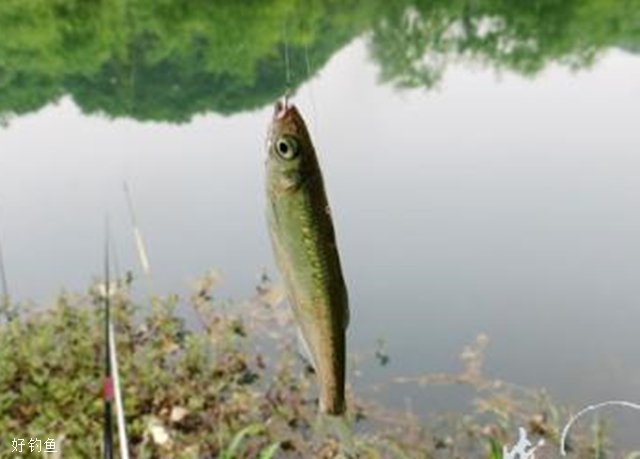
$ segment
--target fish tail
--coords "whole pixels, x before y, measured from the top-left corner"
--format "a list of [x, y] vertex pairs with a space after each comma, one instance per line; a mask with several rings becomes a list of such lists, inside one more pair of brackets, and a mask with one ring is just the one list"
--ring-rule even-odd
[[317, 438], [324, 439], [329, 436], [334, 437], [338, 440], [340, 448], [341, 457], [351, 458], [356, 456], [356, 448], [353, 429], [345, 415], [332, 415], [324, 413], [318, 413], [315, 426], [315, 431]]

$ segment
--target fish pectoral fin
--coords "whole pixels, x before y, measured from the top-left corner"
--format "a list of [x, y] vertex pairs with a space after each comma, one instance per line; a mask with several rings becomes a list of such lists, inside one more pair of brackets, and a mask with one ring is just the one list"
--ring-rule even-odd
[[304, 336], [300, 327], [297, 327], [297, 334], [299, 351], [299, 355], [302, 357], [306, 364], [312, 368], [315, 373], [317, 369], [314, 359], [307, 341]]

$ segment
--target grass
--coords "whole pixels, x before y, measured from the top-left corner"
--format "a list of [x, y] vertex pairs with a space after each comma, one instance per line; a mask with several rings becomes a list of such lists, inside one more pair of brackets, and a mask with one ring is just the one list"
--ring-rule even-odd
[[[547, 445], [535, 452], [538, 458], [559, 457], [559, 439], [563, 424], [572, 413], [554, 404], [543, 390], [527, 389], [487, 377], [482, 370], [488, 338], [481, 336], [461, 352], [463, 370], [458, 374], [430, 374], [417, 377], [397, 377], [389, 390], [402, 391], [406, 385], [430, 386], [436, 384], [470, 386], [476, 397], [467, 412], [435, 416], [427, 423], [415, 413], [385, 407], [374, 400], [362, 399], [350, 389], [348, 423], [351, 429], [349, 446], [329, 430], [318, 430], [315, 379], [298, 357], [289, 311], [281, 305], [282, 292], [267, 281], [258, 287], [255, 298], [238, 304], [218, 299], [214, 294], [218, 278], [212, 272], [199, 280], [190, 298], [157, 298], [148, 305], [136, 305], [129, 297], [129, 284], [121, 285], [113, 297], [123, 397], [132, 458], [296, 458], [300, 457], [429, 458], [501, 458], [503, 445], [514, 445], [520, 425], [528, 431], [533, 444], [542, 437]], [[64, 458], [99, 457], [102, 429], [101, 374], [103, 353], [101, 308], [98, 291], [94, 286], [86, 295], [63, 294], [46, 311], [30, 306], [10, 304], [3, 312], [5, 316], [0, 327], [0, 458], [17, 457], [10, 452], [12, 438], [55, 438]], [[591, 425], [583, 421], [570, 432], [570, 458], [610, 458], [614, 448], [607, 438], [607, 425], [599, 421]], [[175, 310], [179, 304], [190, 305], [200, 325], [189, 328]], [[388, 361], [382, 342], [370, 357], [382, 365]], [[628, 452], [626, 458], [638, 457], [638, 452]]]

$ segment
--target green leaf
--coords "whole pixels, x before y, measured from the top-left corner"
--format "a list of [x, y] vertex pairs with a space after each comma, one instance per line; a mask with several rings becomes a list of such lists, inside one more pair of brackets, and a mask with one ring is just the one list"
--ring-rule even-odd
[[247, 426], [238, 432], [233, 438], [231, 442], [228, 447], [223, 451], [221, 455], [221, 459], [234, 459], [237, 453], [245, 438], [252, 436], [262, 432], [264, 428], [259, 424], [252, 424]]
[[281, 443], [279, 442], [274, 442], [266, 448], [261, 451], [259, 457], [259, 459], [272, 459], [280, 447]]

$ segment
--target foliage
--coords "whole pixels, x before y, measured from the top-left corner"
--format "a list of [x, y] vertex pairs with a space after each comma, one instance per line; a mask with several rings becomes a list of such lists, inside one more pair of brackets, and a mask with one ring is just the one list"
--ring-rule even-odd
[[[551, 404], [544, 392], [523, 389], [482, 375], [485, 336], [462, 352], [464, 370], [458, 375], [433, 374], [410, 378], [397, 378], [396, 384], [439, 384], [465, 384], [477, 392], [475, 407], [471, 412], [439, 417], [427, 424], [414, 414], [386, 409], [373, 401], [362, 400], [349, 393], [348, 432], [318, 426], [314, 377], [296, 357], [290, 315], [276, 305], [282, 297], [275, 287], [266, 283], [259, 288], [257, 297], [243, 304], [230, 303], [213, 298], [214, 276], [203, 278], [192, 297], [186, 300], [200, 320], [200, 327], [187, 328], [175, 309], [181, 301], [176, 296], [153, 300], [148, 312], [132, 304], [125, 286], [112, 297], [117, 327], [117, 344], [126, 419], [132, 455], [139, 458], [258, 457], [266, 459], [274, 457], [403, 457], [410, 458], [491, 456], [503, 445], [513, 443], [517, 426], [526, 426], [530, 432], [546, 439], [550, 447], [557, 448], [560, 418], [567, 414]], [[5, 437], [55, 437], [64, 457], [95, 457], [101, 447], [102, 421], [101, 387], [103, 355], [103, 316], [96, 288], [88, 295], [62, 295], [53, 307], [43, 311], [21, 309], [20, 314], [0, 325], [0, 430]], [[591, 457], [609, 449], [601, 428], [591, 434], [587, 429], [572, 436], [571, 448], [580, 457]], [[10, 457], [5, 443], [1, 445], [0, 458]]]
[[616, 46], [632, 51], [640, 48], [640, 8], [632, 1], [584, 0], [538, 0], [523, 2], [500, 0], [404, 0], [399, 2], [312, 0], [193, 1], [165, 0], [6, 0], [0, 3], [0, 119], [35, 111], [67, 94], [86, 112], [154, 121], [185, 122], [197, 114], [211, 112], [230, 114], [263, 106], [282, 94], [289, 85], [293, 90], [315, 74], [342, 47], [363, 34], [368, 37], [372, 56], [381, 66], [381, 79], [402, 87], [432, 87], [441, 77], [449, 63], [465, 58], [530, 75], [542, 70], [549, 62], [559, 62], [577, 68], [591, 64], [599, 51]]

